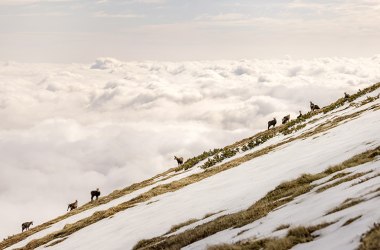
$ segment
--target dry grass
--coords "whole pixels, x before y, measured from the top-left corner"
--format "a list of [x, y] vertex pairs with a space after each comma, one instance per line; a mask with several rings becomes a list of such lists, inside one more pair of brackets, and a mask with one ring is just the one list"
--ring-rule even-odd
[[376, 250], [380, 249], [380, 224], [375, 223], [372, 229], [366, 233], [361, 237], [361, 243], [358, 249], [361, 250]]
[[377, 188], [367, 193], [370, 194], [380, 192], [380, 187]]
[[147, 205], [148, 205], [158, 202], [160, 200], [153, 200], [155, 201], [151, 201], [146, 204]]
[[316, 231], [324, 228], [334, 223], [323, 223], [315, 226], [305, 227], [301, 226], [294, 228], [290, 228], [286, 236], [282, 238], [268, 238], [257, 240], [256, 239], [246, 240], [233, 244], [225, 244], [213, 246], [209, 247], [208, 250], [253, 250], [262, 250], [260, 249], [269, 250], [285, 250], [290, 249], [296, 245], [308, 242], [314, 240], [317, 236], [312, 234]]
[[179, 249], [196, 241], [198, 241], [223, 230], [230, 228], [239, 228], [265, 216], [270, 212], [279, 207], [289, 202], [298, 196], [308, 192], [314, 187], [310, 184], [314, 181], [325, 177], [338, 171], [365, 163], [373, 160], [376, 156], [380, 154], [380, 147], [355, 156], [338, 165], [329, 168], [323, 172], [311, 175], [310, 174], [306, 174], [294, 180], [282, 183], [269, 193], [246, 210], [220, 217], [210, 222], [198, 226], [181, 233], [167, 237], [162, 236], [146, 240], [140, 241], [133, 249]]
[[354, 186], [362, 183], [375, 178], [380, 177], [380, 173], [378, 173], [372, 176], [369, 176], [363, 179], [359, 179], [361, 180], [357, 182], [352, 184], [351, 186]]
[[212, 213], [208, 213], [202, 218], [205, 219], [214, 215], [224, 212], [226, 210], [220, 210], [222, 211]]
[[199, 219], [191, 219], [187, 221], [173, 226], [171, 228], [166, 234], [169, 234], [174, 232], [183, 227], [199, 221]]
[[353, 218], [348, 219], [342, 226], [346, 226], [350, 224], [358, 219], [362, 217], [362, 215], [358, 215], [360, 216], [357, 216]]
[[58, 244], [62, 242], [68, 238], [66, 237], [61, 239], [56, 240], [49, 244], [45, 246], [45, 248], [53, 246]]
[[349, 174], [351, 174], [351, 172], [340, 172], [342, 173], [338, 173], [336, 174], [325, 182], [321, 184], [324, 184], [332, 181], [336, 179], [341, 178]]
[[368, 174], [369, 173], [373, 171], [369, 171], [367, 172], [357, 173], [353, 175], [346, 177], [327, 185], [325, 185], [317, 189], [317, 190], [315, 191], [319, 193], [331, 188], [339, 185], [345, 182], [346, 182], [359, 178], [364, 175]]
[[279, 225], [274, 231], [274, 232], [277, 231], [278, 231], [289, 228], [290, 226], [290, 224], [281, 224], [283, 225]]
[[245, 229], [237, 233], [237, 235], [235, 237], [240, 235], [248, 231], [249, 231], [249, 229]]
[[346, 202], [344, 202], [340, 205], [338, 206], [326, 213], [326, 215], [334, 213], [348, 208], [356, 205], [366, 200], [358, 198], [357, 198], [355, 199], [350, 199], [350, 201]]

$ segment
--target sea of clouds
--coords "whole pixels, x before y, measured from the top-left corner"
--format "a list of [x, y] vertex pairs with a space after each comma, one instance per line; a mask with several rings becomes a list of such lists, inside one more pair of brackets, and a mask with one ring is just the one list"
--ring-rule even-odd
[[210, 149], [223, 146], [249, 136], [260, 130], [266, 129], [267, 121], [274, 117], [280, 119], [289, 113], [293, 119], [301, 109], [305, 114], [309, 109], [309, 100], [323, 106], [343, 96], [343, 92], [353, 93], [360, 89], [380, 81], [380, 54], [371, 58], [321, 58], [309, 60], [295, 60], [291, 58], [272, 60], [210, 61], [167, 62], [124, 62], [109, 58], [100, 58], [91, 64], [25, 64], [13, 62], [0, 62], [0, 203], [1, 239], [21, 231], [21, 222], [33, 220], [37, 225], [66, 212], [68, 203], [78, 199], [80, 205], [90, 200], [89, 191], [99, 187], [104, 194], [144, 179], [177, 165], [172, 156], [177, 155], [188, 158]]

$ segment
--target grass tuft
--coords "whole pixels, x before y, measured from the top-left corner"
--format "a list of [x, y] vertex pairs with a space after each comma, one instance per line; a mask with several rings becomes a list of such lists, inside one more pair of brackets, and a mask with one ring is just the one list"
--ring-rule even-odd
[[166, 234], [170, 234], [170, 233], [174, 232], [183, 227], [199, 221], [199, 219], [191, 219], [187, 221], [173, 226], [172, 227]]
[[349, 201], [345, 202], [326, 213], [326, 215], [328, 215], [348, 208], [356, 205], [366, 200], [358, 198], [357, 198], [355, 199], [350, 199]]
[[342, 226], [346, 226], [350, 224], [358, 219], [362, 217], [362, 215], [358, 215], [360, 216], [357, 216], [353, 218], [348, 219]]
[[210, 250], [252, 250], [250, 249], [259, 250], [263, 249], [268, 250], [285, 250], [290, 249], [296, 245], [312, 241], [318, 236], [312, 234], [316, 231], [324, 228], [334, 223], [333, 221], [332, 223], [324, 223], [314, 226], [305, 227], [301, 226], [289, 229], [286, 236], [281, 238], [266, 238], [258, 240], [254, 238], [253, 239], [245, 240], [238, 242], [234, 244], [224, 244], [212, 246], [207, 249]]
[[274, 231], [278, 231], [289, 228], [290, 226], [290, 224], [281, 224], [283, 225], [279, 225]]
[[364, 175], [368, 174], [369, 173], [373, 171], [366, 171], [368, 172], [357, 173], [353, 175], [346, 177], [327, 185], [325, 185], [317, 189], [316, 192], [319, 193], [336, 186], [341, 184], [345, 182], [346, 182], [359, 178]]
[[373, 227], [368, 232], [363, 235], [362, 236], [360, 241], [361, 243], [359, 247], [359, 250], [376, 250], [380, 249], [380, 224], [376, 223], [375, 223]]

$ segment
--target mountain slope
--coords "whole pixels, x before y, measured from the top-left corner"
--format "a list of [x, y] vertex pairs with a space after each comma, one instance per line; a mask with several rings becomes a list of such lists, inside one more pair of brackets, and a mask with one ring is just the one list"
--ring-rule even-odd
[[[154, 178], [104, 197], [97, 203], [88, 204], [55, 220], [36, 227], [25, 233], [11, 237], [0, 243], [2, 249], [31, 249], [48, 247], [52, 249], [129, 249], [133, 248], [158, 249], [202, 249], [215, 244], [214, 249], [236, 249], [268, 244], [281, 244], [286, 247], [325, 249], [355, 249], [359, 244], [360, 236], [370, 229], [374, 222], [380, 222], [380, 213], [377, 209], [380, 203], [379, 160], [380, 136], [379, 132], [380, 118], [379, 83], [375, 85], [352, 96], [349, 102], [341, 99], [320, 111], [306, 114], [301, 118], [270, 131], [266, 131], [222, 149], [213, 150], [189, 160], [180, 168], [172, 169]], [[296, 237], [294, 227], [304, 226], [304, 233]]]

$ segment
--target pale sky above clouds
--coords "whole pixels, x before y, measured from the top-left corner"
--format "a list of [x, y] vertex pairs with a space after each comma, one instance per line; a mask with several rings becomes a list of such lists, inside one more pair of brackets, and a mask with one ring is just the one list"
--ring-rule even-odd
[[346, 56], [350, 57], [369, 56], [379, 53], [380, 29], [380, 1], [376, 0], [327, 1], [289, 0], [268, 0], [264, 1], [242, 0], [97, 0], [0, 0], [0, 61], [9, 60], [31, 62], [90, 62], [100, 56], [109, 56], [125, 60], [198, 60], [256, 58], [278, 58], [288, 54], [296, 58], [306, 58], [326, 56]]

